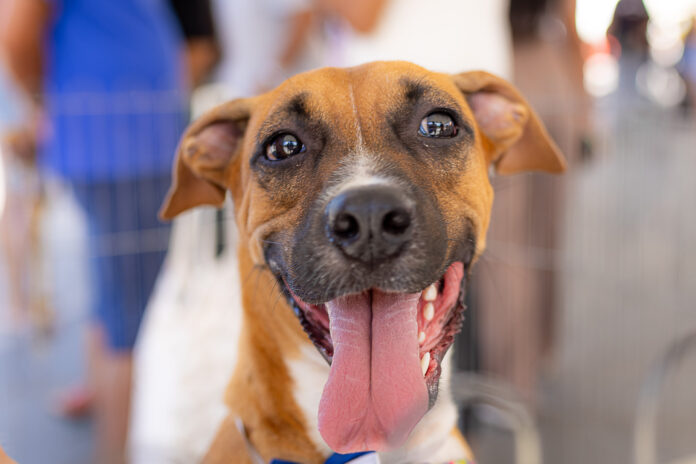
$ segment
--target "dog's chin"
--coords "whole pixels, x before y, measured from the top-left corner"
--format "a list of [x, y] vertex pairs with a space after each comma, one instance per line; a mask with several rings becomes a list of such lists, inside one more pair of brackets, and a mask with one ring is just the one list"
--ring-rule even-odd
[[307, 335], [331, 366], [331, 371], [320, 403], [319, 426], [323, 438], [336, 452], [353, 452], [369, 450], [387, 450], [402, 445], [413, 428], [436, 400], [442, 360], [462, 325], [465, 266], [461, 261], [449, 266], [442, 276], [418, 293], [399, 293], [373, 288], [354, 294], [343, 295], [321, 304], [307, 304], [284, 285], [286, 293]]

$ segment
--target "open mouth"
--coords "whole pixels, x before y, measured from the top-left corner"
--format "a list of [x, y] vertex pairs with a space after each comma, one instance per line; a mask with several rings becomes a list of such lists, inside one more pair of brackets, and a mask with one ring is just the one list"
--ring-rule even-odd
[[332, 367], [320, 404], [319, 427], [323, 438], [336, 452], [353, 452], [365, 450], [387, 450], [402, 444], [415, 426], [436, 399], [442, 359], [461, 327], [464, 312], [462, 282], [465, 270], [461, 261], [450, 265], [442, 277], [418, 293], [395, 293], [373, 288], [359, 294], [346, 295], [318, 305], [305, 303], [288, 289], [289, 299], [306, 333]]

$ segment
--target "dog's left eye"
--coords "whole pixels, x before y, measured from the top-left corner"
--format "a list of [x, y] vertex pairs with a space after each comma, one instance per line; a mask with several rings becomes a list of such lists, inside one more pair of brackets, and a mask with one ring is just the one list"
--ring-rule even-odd
[[450, 138], [456, 136], [458, 131], [456, 124], [449, 114], [442, 112], [433, 112], [422, 119], [419, 129], [419, 133], [421, 136], [435, 138]]
[[271, 161], [279, 161], [298, 154], [306, 150], [304, 145], [295, 135], [288, 133], [279, 134], [267, 143], [265, 149], [265, 157]]

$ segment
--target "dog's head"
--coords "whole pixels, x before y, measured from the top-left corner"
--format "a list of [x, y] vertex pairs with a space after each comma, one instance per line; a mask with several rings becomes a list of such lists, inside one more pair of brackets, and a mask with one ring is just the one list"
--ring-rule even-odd
[[226, 189], [232, 192], [241, 236], [247, 239], [251, 257], [274, 274], [310, 339], [333, 366], [318, 410], [320, 431], [328, 445], [338, 452], [387, 449], [401, 444], [436, 399], [441, 362], [462, 322], [464, 284], [474, 261], [483, 250], [493, 196], [488, 174], [491, 165], [501, 174], [533, 170], [561, 172], [565, 162], [528, 104], [509, 83], [485, 72], [441, 75], [404, 62], [380, 62], [349, 69], [324, 69], [296, 76], [265, 95], [229, 102], [203, 116], [188, 129], [181, 142], [173, 186], [162, 213], [166, 219], [199, 204], [222, 205]]

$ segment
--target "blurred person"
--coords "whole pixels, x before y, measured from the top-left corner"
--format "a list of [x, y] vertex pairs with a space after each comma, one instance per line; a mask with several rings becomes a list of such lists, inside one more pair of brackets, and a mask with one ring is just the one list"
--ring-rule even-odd
[[649, 18], [647, 10], [642, 0], [622, 0], [617, 3], [612, 20], [607, 32], [607, 37], [612, 50], [612, 54], [619, 60], [619, 76], [618, 93], [623, 94], [642, 93], [638, 77], [642, 69], [648, 69], [644, 66], [650, 62], [650, 48], [647, 38], [647, 29]]
[[254, 95], [269, 90], [294, 74], [324, 65], [324, 53], [321, 26], [316, 15], [314, 0], [214, 0], [214, 8], [221, 40], [223, 44], [222, 59], [213, 79], [227, 90], [224, 98]]
[[619, 42], [624, 53], [634, 53], [643, 61], [648, 58], [649, 48], [647, 37], [647, 28], [649, 20], [649, 15], [642, 0], [622, 0], [617, 3], [612, 22], [609, 28], [608, 33], [614, 36]]
[[[181, 216], [173, 224], [171, 245], [157, 285], [150, 302], [136, 349], [132, 416], [128, 447], [133, 463], [199, 462], [227, 412], [223, 399], [225, 389], [235, 366], [240, 322], [236, 309], [241, 307], [239, 281], [253, 276], [238, 276], [236, 231], [229, 203], [222, 212], [211, 208], [201, 208]], [[219, 39], [221, 62], [213, 74], [210, 84], [197, 90], [193, 99], [193, 114], [199, 114], [213, 106], [237, 97], [257, 94], [274, 87], [292, 74], [324, 65], [321, 24], [316, 19], [313, 2], [309, 0], [217, 0], [212, 3], [216, 29]]]
[[167, 239], [167, 229], [157, 222], [156, 214], [169, 182], [169, 169], [177, 140], [184, 123], [184, 68], [181, 58], [181, 39], [168, 5], [160, 0], [4, 0], [8, 3], [6, 27], [0, 31], [0, 45], [9, 68], [18, 83], [36, 104], [27, 131], [38, 144], [38, 157], [42, 171], [58, 175], [69, 181], [89, 220], [95, 292], [94, 312], [87, 340], [89, 390], [72, 392], [61, 406], [67, 414], [76, 414], [94, 405], [97, 434], [97, 463], [124, 462], [124, 443], [127, 429], [132, 365], [131, 353], [145, 305], [163, 257]]
[[220, 59], [220, 50], [214, 25], [210, 0], [169, 0], [185, 39], [186, 52], [185, 57], [189, 83], [191, 88], [195, 88], [203, 84], [210, 76], [211, 71]]
[[[532, 175], [492, 179], [497, 201], [492, 212], [488, 241], [487, 258], [472, 283], [475, 288], [478, 328], [481, 344], [480, 360], [482, 369], [510, 382], [532, 408], [536, 406], [538, 376], [551, 356], [560, 303], [557, 280], [559, 239], [565, 178]], [[534, 107], [571, 165], [590, 154], [590, 101], [583, 87], [583, 64], [579, 39], [575, 30], [575, 0], [511, 0], [510, 17], [514, 40], [513, 71], [515, 84]]]

